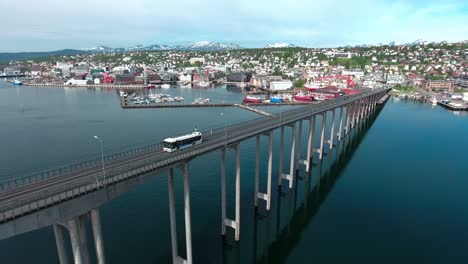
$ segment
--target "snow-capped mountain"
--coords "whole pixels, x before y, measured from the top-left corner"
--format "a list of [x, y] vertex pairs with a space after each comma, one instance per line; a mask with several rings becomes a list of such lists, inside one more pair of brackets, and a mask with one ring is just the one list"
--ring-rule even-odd
[[114, 50], [115, 49], [107, 46], [97, 46], [99, 47], [86, 48], [80, 49], [84, 51], [95, 52], [113, 52]]
[[186, 47], [181, 48], [183, 49], [195, 51], [208, 51], [225, 50], [229, 50], [238, 49], [241, 47], [237, 45], [230, 43], [211, 42], [209, 41], [203, 41], [199, 42], [196, 42]]
[[177, 50], [202, 51], [217, 51], [238, 49], [241, 47], [234, 44], [228, 43], [224, 43], [205, 41], [198, 42], [194, 43], [187, 46], [183, 46], [179, 45], [175, 46], [165, 45], [160, 45], [158, 44], [146, 46], [140, 45], [136, 45], [132, 47], [124, 48], [113, 48], [105, 46], [101, 46], [90, 48], [86, 48], [81, 50], [88, 52], [95, 52], [97, 53], [102, 52], [106, 53], [107, 52], [114, 52], [137, 51], [154, 51]]
[[297, 47], [293, 44], [285, 43], [273, 43], [275, 44], [270, 44], [264, 47], [267, 48], [286, 48]]

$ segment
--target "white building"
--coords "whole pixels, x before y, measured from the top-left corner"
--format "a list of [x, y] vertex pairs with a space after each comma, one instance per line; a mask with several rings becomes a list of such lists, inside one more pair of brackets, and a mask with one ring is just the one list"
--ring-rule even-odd
[[67, 85], [83, 85], [92, 84], [93, 82], [89, 80], [79, 80], [71, 79], [69, 80], [63, 84]]
[[192, 65], [193, 64], [197, 62], [201, 62], [199, 63], [205, 64], [205, 58], [199, 57], [193, 57], [195, 58], [190, 58], [189, 61]]
[[289, 80], [284, 80], [282, 81], [271, 81], [269, 84], [270, 90], [287, 90], [291, 88], [292, 86], [292, 82]]
[[403, 75], [397, 74], [388, 74], [387, 77], [387, 84], [403, 84], [405, 81], [405, 77]]
[[359, 69], [347, 69], [349, 70], [344, 70], [342, 71], [342, 75], [353, 76], [357, 78], [362, 79], [364, 76], [364, 71], [363, 71]]
[[180, 74], [179, 77], [180, 82], [191, 82], [192, 80], [192, 75], [190, 74]]

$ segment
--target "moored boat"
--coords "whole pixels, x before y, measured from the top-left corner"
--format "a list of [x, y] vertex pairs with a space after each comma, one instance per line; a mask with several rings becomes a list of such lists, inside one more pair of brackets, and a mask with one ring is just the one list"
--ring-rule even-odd
[[296, 101], [309, 102], [313, 101], [313, 98], [315, 98], [311, 95], [307, 95], [300, 93], [296, 95], [295, 94], [294, 98]]
[[243, 100], [243, 102], [248, 103], [259, 103], [263, 102], [264, 99], [263, 99], [259, 97], [251, 96], [247, 95]]
[[11, 83], [14, 85], [22, 85], [23, 83], [19, 80], [15, 80]]

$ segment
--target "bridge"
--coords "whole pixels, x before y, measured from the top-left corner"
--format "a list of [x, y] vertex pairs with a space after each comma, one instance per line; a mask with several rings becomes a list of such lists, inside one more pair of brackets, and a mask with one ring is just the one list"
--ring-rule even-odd
[[[272, 169], [272, 159], [273, 131], [280, 128], [279, 170], [275, 181], [278, 186], [286, 184], [289, 189], [293, 188], [296, 176], [295, 170], [301, 166], [309, 173], [315, 153], [318, 160], [322, 160], [327, 150], [331, 150], [350, 133], [355, 126], [369, 118], [379, 105], [385, 102], [389, 89], [379, 89], [352, 96], [345, 96], [318, 104], [306, 106], [273, 115], [252, 120], [242, 123], [204, 132], [203, 143], [186, 149], [171, 153], [163, 152], [159, 143], [130, 151], [118, 153], [94, 160], [90, 160], [64, 167], [10, 180], [0, 183], [0, 240], [47, 226], [53, 226], [60, 263], [68, 263], [64, 232], [69, 232], [74, 263], [90, 263], [86, 234], [86, 219], [90, 219], [97, 259], [99, 263], [105, 263], [104, 249], [99, 216], [99, 207], [112, 199], [134, 187], [141, 184], [158, 173], [168, 172], [169, 202], [173, 263], [193, 263], [191, 236], [189, 166], [190, 160], [209, 152], [221, 150], [221, 235], [225, 236], [227, 227], [234, 229], [234, 240], [240, 240], [240, 142], [250, 138], [256, 137], [256, 157], [254, 206], [259, 207], [259, 200], [265, 200], [265, 210], [270, 211], [273, 174]], [[180, 169], [183, 173], [186, 259], [182, 259], [177, 252], [176, 225], [174, 198], [174, 169]], [[225, 154], [230, 149], [234, 149], [236, 162], [235, 175], [235, 216], [232, 220], [226, 217], [226, 175]], [[263, 193], [259, 189], [259, 162], [260, 136], [268, 137], [268, 159], [267, 188]], [[285, 149], [284, 133], [287, 128], [291, 129], [292, 142], [290, 146], [289, 170], [284, 172], [283, 159]], [[308, 131], [306, 139], [307, 150], [304, 154], [295, 145], [302, 146], [304, 120], [308, 123]], [[326, 133], [328, 113], [331, 113], [330, 128]], [[317, 135], [319, 139], [319, 146], [313, 146]], [[319, 133], [315, 136], [316, 126], [319, 125]], [[321, 117], [321, 122], [316, 122], [316, 117]]]

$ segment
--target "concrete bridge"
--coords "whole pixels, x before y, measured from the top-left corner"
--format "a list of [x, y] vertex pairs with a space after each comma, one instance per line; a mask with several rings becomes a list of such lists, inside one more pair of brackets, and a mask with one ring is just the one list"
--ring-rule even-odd
[[[265, 210], [270, 211], [271, 201], [272, 180], [279, 186], [286, 184], [289, 189], [293, 188], [296, 176], [295, 170], [303, 165], [307, 173], [311, 169], [314, 153], [318, 161], [322, 160], [327, 148], [331, 150], [349, 134], [353, 128], [369, 118], [378, 105], [385, 102], [389, 89], [380, 89], [353, 96], [347, 96], [261, 118], [203, 133], [204, 143], [189, 148], [171, 153], [163, 152], [159, 144], [151, 145], [130, 151], [114, 154], [101, 159], [86, 161], [69, 166], [7, 181], [0, 184], [0, 240], [47, 226], [53, 225], [60, 263], [69, 263], [66, 251], [64, 231], [70, 235], [74, 263], [89, 263], [88, 240], [86, 236], [86, 224], [89, 217], [90, 221], [98, 263], [105, 263], [104, 249], [99, 216], [99, 207], [110, 200], [136, 186], [142, 184], [159, 172], [168, 172], [169, 201], [173, 263], [193, 263], [191, 237], [189, 166], [190, 160], [209, 152], [220, 150], [221, 158], [221, 235], [226, 236], [226, 228], [233, 228], [235, 241], [240, 240], [240, 141], [256, 137], [256, 157], [254, 206], [259, 207], [258, 199], [265, 200]], [[186, 237], [186, 259], [182, 259], [177, 252], [176, 225], [174, 202], [174, 169], [180, 169], [183, 175], [184, 195], [184, 210]], [[226, 217], [226, 176], [225, 155], [231, 148], [235, 153], [236, 164], [235, 175], [235, 216], [232, 220]], [[259, 191], [259, 162], [260, 136], [268, 137], [268, 159], [267, 188], [263, 191]], [[279, 171], [273, 179], [272, 164], [273, 130], [280, 129]], [[284, 137], [285, 129], [291, 129], [292, 141], [290, 148], [289, 171], [283, 171], [283, 156], [285, 150]], [[304, 121], [308, 123], [308, 132], [305, 139], [302, 134]], [[327, 115], [331, 111], [330, 129], [326, 134]], [[307, 145], [307, 152], [303, 154], [297, 146]], [[313, 145], [316, 136], [320, 138], [318, 147]], [[315, 135], [316, 125], [320, 126], [319, 135]], [[316, 116], [321, 116], [321, 122], [316, 122]], [[296, 126], [299, 130], [296, 136]]]

